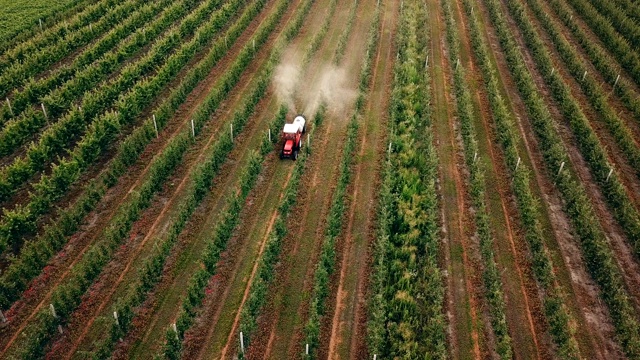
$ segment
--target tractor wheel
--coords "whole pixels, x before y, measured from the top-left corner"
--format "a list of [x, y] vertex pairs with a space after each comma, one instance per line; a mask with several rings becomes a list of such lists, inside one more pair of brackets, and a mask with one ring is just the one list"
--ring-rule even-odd
[[306, 123], [303, 127], [302, 133], [306, 133]]
[[284, 153], [281, 151], [279, 155], [279, 156], [281, 160], [284, 159]]
[[297, 160], [298, 156], [298, 152], [297, 150], [293, 152], [293, 154], [292, 158], [294, 161]]

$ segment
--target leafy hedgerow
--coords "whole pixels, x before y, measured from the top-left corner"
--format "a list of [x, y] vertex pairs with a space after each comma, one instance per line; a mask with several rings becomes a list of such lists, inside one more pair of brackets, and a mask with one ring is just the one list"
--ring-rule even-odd
[[433, 142], [431, 127], [429, 75], [424, 69], [429, 37], [426, 26], [428, 19], [424, 4], [412, 1], [403, 1], [397, 40], [399, 50], [395, 65], [395, 72], [391, 104], [390, 136], [392, 152], [386, 165], [380, 206], [379, 235], [375, 245], [373, 268], [373, 298], [370, 307], [369, 352], [383, 358], [434, 359], [447, 359], [446, 338], [446, 321], [443, 308], [444, 288], [441, 272], [438, 265], [439, 244], [438, 231], [438, 204], [436, 184], [437, 174], [437, 157]]

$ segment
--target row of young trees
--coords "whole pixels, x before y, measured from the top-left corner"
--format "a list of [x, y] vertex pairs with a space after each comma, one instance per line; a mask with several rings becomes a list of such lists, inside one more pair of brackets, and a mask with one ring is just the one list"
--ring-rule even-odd
[[[507, 5], [518, 26], [523, 33], [526, 44], [530, 49], [540, 73], [551, 90], [551, 94], [556, 101], [561, 112], [568, 123], [575, 137], [578, 147], [591, 170], [592, 175], [597, 182], [615, 218], [625, 231], [628, 239], [636, 255], [640, 255], [640, 215], [632, 203], [620, 178], [610, 162], [605, 151], [596, 134], [578, 103], [571, 93], [571, 90], [564, 80], [560, 72], [552, 72], [553, 64], [550, 55], [530, 21], [522, 5], [516, 0], [508, 0]], [[640, 167], [640, 152], [631, 135], [608, 107], [606, 101], [602, 95], [599, 102], [592, 105], [599, 106], [599, 111], [608, 125], [621, 148], [629, 163], [634, 167]], [[590, 101], [597, 100], [593, 96], [589, 96]]]
[[[319, 345], [321, 327], [326, 312], [327, 300], [330, 294], [330, 279], [335, 270], [336, 254], [336, 240], [341, 234], [344, 223], [347, 200], [346, 192], [351, 180], [353, 156], [356, 149], [358, 133], [358, 121], [362, 114], [370, 90], [372, 61], [378, 48], [378, 43], [380, 27], [380, 4], [378, 2], [367, 38], [366, 55], [360, 71], [359, 86], [359, 92], [354, 112], [347, 127], [347, 136], [343, 150], [338, 179], [338, 183], [333, 193], [331, 205], [327, 219], [327, 225], [319, 259], [314, 274], [314, 280], [308, 318], [304, 328], [304, 345], [309, 344], [309, 354], [304, 357], [310, 359], [317, 358], [317, 349]], [[342, 55], [343, 51], [342, 46], [339, 45], [336, 50], [334, 60]]]
[[629, 44], [626, 39], [619, 34], [608, 19], [600, 14], [588, 0], [566, 0], [575, 10], [576, 14], [582, 18], [590, 28], [600, 39], [604, 45], [635, 82], [640, 87], [640, 56]]
[[[165, 267], [167, 259], [172, 252], [179, 237], [197, 208], [206, 197], [221, 167], [227, 160], [229, 154], [236, 144], [223, 130], [220, 137], [206, 152], [204, 158], [188, 175], [190, 182], [185, 192], [181, 195], [177, 213], [168, 226], [167, 235], [156, 241], [159, 245], [155, 252], [144, 261], [135, 283], [131, 285], [125, 295], [116, 302], [115, 309], [118, 315], [118, 322], [114, 321], [110, 328], [109, 335], [98, 340], [93, 358], [105, 359], [110, 356], [118, 340], [126, 336], [139, 309], [166, 271]], [[262, 159], [257, 153], [253, 153], [244, 169], [238, 187], [242, 194], [233, 193], [230, 206], [222, 218], [230, 223], [222, 224], [216, 234], [230, 236], [242, 205], [261, 170]], [[245, 126], [253, 114], [260, 99], [265, 95], [269, 82], [264, 80], [256, 84], [255, 88], [245, 99], [242, 108], [235, 113], [229, 124], [232, 125], [236, 134], [241, 136]], [[199, 274], [195, 284], [189, 287], [188, 298], [193, 301], [196, 294], [194, 292], [198, 285], [202, 285], [203, 275]], [[267, 138], [267, 144], [263, 141], [260, 148], [262, 157], [273, 149]], [[219, 252], [205, 259], [214, 260], [224, 248], [215, 244], [214, 250]], [[202, 114], [203, 119], [198, 119], [202, 125], [214, 114], [208, 112]], [[190, 129], [186, 129], [179, 136], [187, 139], [192, 136]], [[284, 109], [276, 120], [283, 124], [287, 109]], [[215, 268], [214, 263], [207, 266]], [[218, 240], [225, 240], [225, 245], [228, 238]]]
[[553, 179], [564, 200], [564, 209], [571, 221], [577, 237], [580, 241], [582, 252], [589, 272], [600, 288], [600, 295], [609, 309], [616, 331], [618, 339], [627, 355], [631, 357], [640, 356], [640, 330], [636, 315], [615, 260], [599, 222], [589, 201], [584, 189], [568, 166], [563, 171], [559, 171], [561, 164], [567, 162], [569, 158], [548, 109], [539, 93], [504, 17], [505, 16], [496, 0], [485, 0], [493, 24], [497, 32], [502, 50], [505, 54], [510, 72], [513, 76], [530, 118], [536, 135], [540, 142], [540, 148], [549, 174]]
[[[51, 20], [43, 17], [34, 25], [38, 25], [41, 20], [43, 24], [43, 28], [34, 26], [33, 31], [25, 31], [19, 34], [9, 41], [3, 42], [0, 46], [0, 70], [2, 70], [14, 62], [22, 60], [31, 53], [39, 48], [58, 42], [63, 39], [65, 35], [97, 21], [116, 5], [117, 1], [107, 0], [92, 3], [85, 1], [78, 1], [78, 6], [74, 6], [66, 12], [62, 12], [53, 16]], [[44, 25], [52, 25], [45, 28]]]
[[445, 0], [441, 2], [444, 13], [447, 32], [446, 38], [448, 43], [449, 63], [453, 72], [453, 81], [457, 111], [457, 118], [460, 123], [459, 129], [463, 143], [465, 163], [469, 174], [469, 192], [475, 215], [475, 225], [482, 262], [482, 271], [485, 290], [484, 294], [489, 307], [493, 332], [496, 338], [496, 346], [495, 350], [501, 359], [511, 359], [513, 355], [512, 342], [508, 329], [505, 310], [506, 304], [500, 275], [493, 250], [494, 239], [489, 218], [486, 201], [486, 180], [484, 176], [485, 167], [479, 155], [479, 151], [475, 128], [471, 93], [467, 83], [466, 73], [463, 66], [460, 62], [460, 44], [455, 22], [452, 15], [449, 3]]
[[505, 101], [500, 93], [496, 71], [489, 58], [488, 46], [481, 31], [477, 16], [472, 10], [472, 6], [468, 0], [463, 2], [469, 21], [469, 35], [475, 56], [480, 66], [489, 98], [493, 117], [495, 123], [499, 141], [505, 156], [505, 164], [511, 179], [511, 188], [514, 194], [524, 232], [524, 236], [531, 254], [533, 274], [541, 290], [545, 319], [549, 326], [551, 336], [557, 347], [557, 355], [563, 359], [580, 359], [581, 355], [575, 336], [575, 321], [571, 316], [564, 304], [564, 292], [556, 278], [552, 261], [544, 242], [545, 235], [541, 226], [540, 219], [542, 215], [538, 205], [541, 201], [531, 192], [530, 177], [530, 169], [521, 159], [518, 145], [521, 141], [516, 130], [513, 117], [508, 110]]
[[62, 6], [41, 13], [39, 19], [31, 19], [29, 23], [22, 21], [25, 24], [24, 28], [12, 34], [8, 33], [4, 34], [0, 42], [0, 57], [4, 57], [11, 52], [18, 52], [27, 47], [35, 48], [43, 43], [49, 43], [60, 38], [60, 34], [68, 28], [76, 28], [83, 25], [78, 23], [78, 19], [89, 22], [101, 16], [95, 13], [97, 7], [103, 6], [103, 3], [94, 3], [88, 0], [80, 0], [76, 2], [69, 2]]
[[[55, 290], [52, 300], [56, 310], [56, 317], [46, 309], [38, 313], [38, 320], [28, 326], [26, 343], [18, 346], [22, 358], [32, 358], [39, 357], [43, 354], [50, 339], [54, 335], [57, 325], [63, 324], [80, 303], [82, 296], [99, 275], [104, 267], [110, 260], [115, 250], [127, 236], [132, 224], [149, 205], [154, 194], [178, 165], [189, 146], [193, 142], [190, 128], [185, 128], [165, 149], [153, 162], [149, 177], [141, 187], [121, 209], [111, 223], [101, 241], [93, 245], [74, 268], [71, 276]], [[230, 71], [225, 74], [226, 78], [220, 80], [194, 114], [194, 120], [196, 135], [221, 102], [223, 94], [227, 94], [231, 87], [227, 79], [233, 76], [233, 69], [246, 67], [251, 60], [255, 50], [252, 44], [247, 44], [243, 50], [248, 56], [238, 56]], [[144, 296], [155, 284], [159, 278], [164, 262], [171, 248], [168, 244], [165, 250], [150, 259], [146, 267], [137, 291], [132, 292], [128, 305], [122, 308], [123, 314], [130, 314], [133, 308], [144, 300]], [[214, 148], [207, 166], [198, 167], [202, 173], [198, 176], [193, 196], [187, 197], [190, 201], [201, 200], [208, 188], [201, 185], [213, 177], [211, 171], [215, 171], [222, 163], [233, 146], [232, 139], [223, 135]], [[261, 46], [265, 39], [273, 30], [282, 16], [287, 6], [287, 2], [283, 1], [254, 38], [257, 46]], [[195, 208], [195, 204], [191, 202], [181, 208], [181, 220], [177, 222], [173, 233], [177, 237], [188, 216]], [[241, 129], [250, 117], [245, 113], [238, 113], [234, 118], [236, 128]], [[251, 112], [261, 97], [256, 89], [248, 101], [247, 108]], [[269, 82], [263, 80], [259, 85], [260, 91], [264, 92]], [[173, 244], [176, 238], [167, 243]], [[106, 350], [111, 347], [107, 343]]]
[[[528, 0], [531, 9], [542, 25], [557, 49], [567, 68], [576, 80], [589, 100], [592, 106], [598, 113], [606, 125], [618, 145], [621, 149], [626, 160], [636, 171], [636, 175], [640, 180], [640, 150], [633, 138], [633, 135], [627, 126], [618, 116], [607, 100], [608, 94], [602, 89], [600, 84], [592, 77], [584, 75], [587, 70], [585, 65], [581, 62], [577, 51], [561, 35], [560, 31], [546, 14], [537, 0]], [[517, 4], [512, 4], [512, 8], [519, 13], [518, 18], [524, 15], [522, 11], [523, 7]], [[529, 18], [525, 17], [526, 24], [521, 25], [521, 27], [526, 27], [528, 32], [533, 30]], [[531, 45], [537, 49], [538, 44]]]
[[[203, 23], [208, 15], [204, 7], [198, 12], [193, 13], [181, 22], [180, 26], [175, 26], [162, 37], [156, 40], [147, 53], [136, 61], [125, 66], [116, 78], [105, 82], [95, 89], [86, 87], [78, 108], [72, 108], [58, 121], [41, 134], [38, 140], [29, 146], [25, 156], [14, 159], [12, 163], [0, 170], [0, 199], [5, 200], [14, 193], [35, 173], [42, 170], [64, 151], [71, 152], [69, 148], [79, 138], [85, 134], [88, 128], [105, 117], [109, 110], [123, 111], [136, 93], [136, 89], [143, 87], [146, 82], [158, 81], [162, 72], [170, 70], [170, 59], [180, 59], [184, 53], [203, 46], [200, 37], [205, 41], [215, 34], [210, 23]], [[182, 38], [192, 36], [197, 38], [185, 44]], [[156, 70], [155, 76], [149, 77]], [[170, 57], [165, 54], [173, 53]]]
[[[78, 59], [63, 71], [72, 77], [64, 82], [59, 82], [62, 71], [51, 77], [30, 83], [23, 91], [13, 98], [12, 111], [16, 116], [7, 121], [0, 132], [0, 156], [10, 155], [37, 133], [45, 126], [55, 122], [79, 97], [97, 86], [104, 87], [106, 83], [101, 83], [122, 65], [127, 60], [141, 50], [168, 28], [172, 24], [187, 13], [188, 5], [183, 1], [174, 3], [152, 22], [148, 22], [167, 6], [170, 2], [161, 2], [144, 6], [137, 11], [126, 21], [115, 27], [110, 33], [117, 38], [128, 34], [137, 29], [135, 33], [119, 44], [117, 48], [105, 54], [99, 59], [89, 65], [80, 65]], [[39, 104], [43, 104], [46, 110], [46, 116], [42, 110]], [[71, 70], [77, 65], [75, 72]]]
[[[102, 199], [108, 189], [116, 185], [119, 179], [138, 159], [146, 147], [168, 123], [179, 107], [198, 83], [204, 79], [227, 51], [228, 47], [224, 38], [219, 38], [201, 61], [192, 67], [182, 79], [180, 83], [155, 110], [155, 121], [148, 119], [132, 132], [121, 144], [118, 151], [103, 173], [98, 178], [87, 185], [84, 192], [74, 204], [62, 212], [58, 220], [45, 228], [42, 235], [38, 236], [34, 241], [27, 243], [18, 256], [14, 258], [0, 278], [0, 307], [5, 308], [18, 298], [31, 280], [38, 275], [51, 257], [64, 246], [69, 236], [76, 232], [85, 218]], [[229, 28], [225, 35], [232, 44], [261, 10], [266, 1], [256, 1], [246, 9], [238, 21]], [[228, 74], [228, 80], [218, 90], [218, 101], [222, 101], [233, 85], [232, 78]], [[236, 72], [243, 70], [236, 67]], [[237, 81], [237, 75], [232, 77]]]
[[[621, 101], [628, 110], [632, 112], [636, 121], [640, 123], [640, 99], [637, 93], [627, 79], [626, 75], [621, 74], [620, 70], [612, 56], [599, 44], [591, 39], [580, 26], [578, 26], [566, 3], [558, 0], [549, 0], [549, 6], [556, 14], [559, 20], [565, 27], [556, 31], [562, 32], [565, 28], [569, 30], [575, 40], [582, 48], [585, 54], [593, 65], [609, 85], [613, 87], [613, 92], [619, 97]], [[530, 2], [531, 6], [535, 6]]]
[[[182, 351], [182, 343], [186, 333], [194, 323], [205, 297], [205, 291], [211, 279], [217, 272], [217, 266], [221, 254], [226, 248], [228, 242], [240, 222], [240, 215], [249, 194], [253, 189], [257, 179], [263, 168], [263, 163], [268, 154], [273, 152], [273, 144], [279, 140], [274, 136], [271, 142], [266, 135], [262, 140], [259, 150], [252, 153], [233, 192], [227, 200], [225, 210], [219, 215], [220, 219], [214, 229], [206, 239], [206, 246], [199, 260], [202, 265], [189, 279], [186, 294], [182, 300], [179, 314], [176, 321], [176, 332], [170, 327], [167, 331], [164, 347], [164, 357], [168, 359], [179, 359]], [[275, 133], [280, 130], [285, 121], [288, 109], [282, 105], [279, 111], [271, 122], [268, 128]]]
[[68, 55], [73, 51], [92, 42], [99, 35], [111, 29], [113, 25], [129, 17], [129, 14], [139, 8], [144, 3], [139, 0], [128, 0], [119, 4], [113, 0], [106, 0], [118, 5], [109, 6], [104, 14], [91, 27], [87, 26], [65, 34], [63, 40], [52, 44], [48, 46], [40, 47], [35, 51], [30, 51], [24, 54], [23, 58], [16, 62], [12, 63], [2, 70], [0, 77], [0, 98], [7, 96], [12, 90], [24, 84], [28, 78], [36, 75], [45, 70], [51, 65]]
[[[109, 111], [99, 116], [90, 126], [80, 142], [71, 150], [68, 158], [63, 159], [57, 164], [53, 165], [51, 174], [42, 176], [37, 183], [33, 185], [35, 191], [31, 193], [27, 205], [21, 205], [10, 211], [5, 211], [4, 218], [0, 225], [0, 250], [4, 250], [8, 244], [19, 248], [19, 241], [23, 235], [35, 230], [38, 217], [48, 211], [55, 201], [63, 196], [88, 168], [95, 163], [108, 147], [115, 141], [125, 125], [133, 123], [138, 115], [163, 91], [164, 87], [174, 80], [194, 55], [202, 50], [242, 5], [243, 1], [236, 0], [223, 8], [197, 30], [192, 39], [170, 56], [158, 70], [154, 77], [140, 79], [128, 92], [118, 95], [115, 111]], [[31, 165], [44, 165], [42, 158], [47, 158], [43, 152], [53, 156], [51, 144], [42, 138], [37, 148], [42, 152], [34, 151], [29, 153], [30, 163], [16, 161], [17, 167], [26, 169], [18, 172], [31, 172]], [[62, 136], [73, 130], [72, 121], [58, 122], [55, 127]], [[161, 40], [160, 44], [172, 43], [176, 45], [182, 41], [177, 32], [173, 32], [169, 38]], [[163, 46], [157, 46], [149, 57], [160, 59], [166, 58], [166, 53], [162, 52]], [[85, 109], [70, 112], [70, 119], [83, 118]], [[96, 97], [91, 101], [96, 104], [100, 104], [100, 99]], [[155, 61], [147, 61], [144, 65], [148, 66]], [[137, 69], [142, 64], [131, 66]], [[58, 141], [61, 137], [54, 136]], [[57, 148], [65, 148], [61, 145]]]
[[370, 352], [384, 358], [420, 358], [447, 359], [446, 338], [446, 321], [443, 308], [444, 298], [444, 284], [439, 266], [438, 205], [436, 184], [437, 174], [437, 156], [434, 147], [431, 126], [429, 75], [424, 67], [429, 38], [427, 27], [428, 17], [423, 3], [404, 0], [401, 12], [397, 43], [399, 48], [395, 66], [395, 73], [391, 104], [391, 155], [386, 166], [380, 208], [380, 234], [376, 242], [373, 272], [373, 299], [370, 307], [369, 346]]

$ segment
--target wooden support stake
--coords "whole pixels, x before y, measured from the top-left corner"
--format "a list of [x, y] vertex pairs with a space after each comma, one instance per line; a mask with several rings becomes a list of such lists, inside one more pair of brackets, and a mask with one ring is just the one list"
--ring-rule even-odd
[[8, 105], [9, 109], [9, 110], [12, 116], [14, 116], [14, 115], [11, 105], [10, 101], [7, 96], [6, 101]]
[[609, 179], [611, 176], [613, 172], [613, 168], [611, 168], [607, 176], [606, 181], [607, 183], [609, 180]]
[[560, 166], [557, 176], [559, 176], [563, 169], [564, 168], [565, 162], [563, 161]]
[[195, 120], [191, 119], [191, 125], [192, 135], [195, 139], [195, 130], [194, 121]]
[[56, 318], [57, 318], [57, 315], [53, 304], [50, 304], [50, 310], [52, 314], [53, 317]]
[[243, 334], [244, 333], [240, 332], [240, 340], [241, 350], [244, 355], [245, 350], [244, 347], [244, 343]]

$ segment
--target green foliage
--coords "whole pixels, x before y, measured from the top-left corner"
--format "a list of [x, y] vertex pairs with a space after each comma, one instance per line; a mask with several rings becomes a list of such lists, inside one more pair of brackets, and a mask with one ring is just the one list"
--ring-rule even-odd
[[[631, 202], [615, 170], [609, 178], [608, 173], [614, 167], [610, 164], [602, 145], [567, 85], [559, 72], [550, 73], [553, 65], [548, 51], [540, 39], [525, 11], [523, 6], [515, 0], [511, 0], [506, 2], [510, 10], [523, 34], [528, 47], [532, 49], [538, 69], [551, 89], [551, 93], [568, 123], [577, 141], [578, 147], [590, 168], [591, 172], [598, 183], [611, 211], [626, 233], [636, 256], [640, 257], [640, 215]], [[640, 179], [640, 150], [634, 140], [630, 131], [620, 120], [608, 104], [605, 96], [596, 83], [590, 78], [582, 79], [584, 67], [576, 61], [577, 54], [567, 59], [568, 50], [565, 46], [560, 53], [564, 55], [567, 64], [575, 78], [581, 85], [590, 102], [601, 116], [621, 149], [631, 167], [636, 169], [636, 174]]]
[[[86, 134], [70, 153], [70, 160], [63, 161], [60, 166], [64, 167], [57, 174], [69, 181], [59, 181], [55, 174], [42, 176], [34, 186], [37, 190], [29, 195], [30, 201], [25, 207], [30, 214], [28, 221], [34, 223], [39, 215], [50, 208], [54, 201], [62, 197], [79, 177], [116, 139], [122, 128], [136, 118], [154, 99], [167, 84], [177, 76], [179, 72], [198, 51], [202, 49], [239, 7], [243, 2], [236, 0], [215, 13], [210, 22], [205, 22], [196, 32], [192, 40], [184, 44], [177, 52], [166, 58], [166, 52], [174, 46], [181, 43], [180, 34], [185, 35], [195, 30], [195, 25], [207, 17], [202, 14], [192, 14], [192, 20], [183, 22], [181, 30], [175, 31], [155, 44], [154, 48], [139, 65], [130, 65], [124, 69], [120, 78], [129, 78], [132, 82], [136, 73], [143, 73], [146, 66], [150, 71], [156, 62], [167, 60], [153, 78], [139, 80], [128, 92], [119, 95], [121, 83], [126, 80], [117, 81], [108, 88], [114, 99], [117, 98], [116, 112], [108, 112], [101, 115], [91, 123]], [[56, 154], [64, 149], [67, 143], [66, 139], [79, 130], [78, 128], [89, 116], [91, 106], [103, 107], [109, 97], [106, 93], [90, 93], [84, 97], [92, 99], [84, 102], [82, 110], [73, 109], [68, 116], [47, 130], [37, 145], [33, 144], [27, 154], [26, 161], [17, 161], [4, 170], [0, 179], [0, 197], [10, 195], [31, 175], [45, 166]], [[0, 225], [0, 251], [17, 240], [5, 229], [18, 226], [27, 226], [31, 224], [8, 224], [3, 221]], [[217, 51], [222, 46], [218, 41]], [[4, 179], [13, 179], [8, 182], [1, 181]]]
[[437, 171], [437, 159], [431, 128], [429, 73], [423, 69], [429, 38], [427, 23], [428, 16], [424, 3], [405, 0], [401, 13], [400, 24], [397, 35], [398, 53], [395, 65], [395, 73], [391, 103], [390, 137], [392, 153], [387, 164], [380, 207], [382, 217], [375, 249], [373, 274], [374, 289], [372, 302], [376, 309], [371, 304], [370, 351], [382, 358], [431, 359], [443, 359], [447, 357], [446, 340], [446, 323], [443, 306], [444, 300], [444, 288], [438, 262], [439, 247], [438, 226], [438, 203], [436, 187]]
[[555, 184], [564, 199], [564, 209], [571, 221], [577, 237], [580, 241], [581, 249], [589, 272], [600, 288], [600, 295], [609, 309], [615, 326], [618, 339], [627, 355], [635, 358], [640, 352], [640, 331], [636, 313], [632, 306], [627, 292], [624, 287], [622, 278], [599, 222], [589, 201], [584, 188], [570, 171], [564, 171], [557, 175], [560, 162], [568, 161], [568, 155], [553, 124], [551, 116], [536, 88], [535, 84], [512, 37], [498, 3], [494, 0], [485, 0], [499, 37], [500, 44], [506, 57], [507, 62], [530, 117], [536, 135], [540, 142], [543, 157], [549, 174], [555, 178]]
[[130, 13], [138, 8], [143, 2], [139, 0], [128, 0], [119, 4], [115, 1], [111, 0], [112, 5], [106, 8], [104, 12], [92, 26], [92, 30], [87, 26], [81, 28], [76, 31], [72, 31], [64, 34], [63, 41], [56, 42], [33, 51], [25, 52], [20, 61], [16, 62], [5, 68], [0, 76], [0, 97], [3, 98], [8, 95], [9, 91], [22, 85], [28, 78], [37, 74], [69, 54], [76, 49], [86, 45], [92, 41], [95, 37], [111, 28], [113, 23], [117, 23], [127, 18]]

